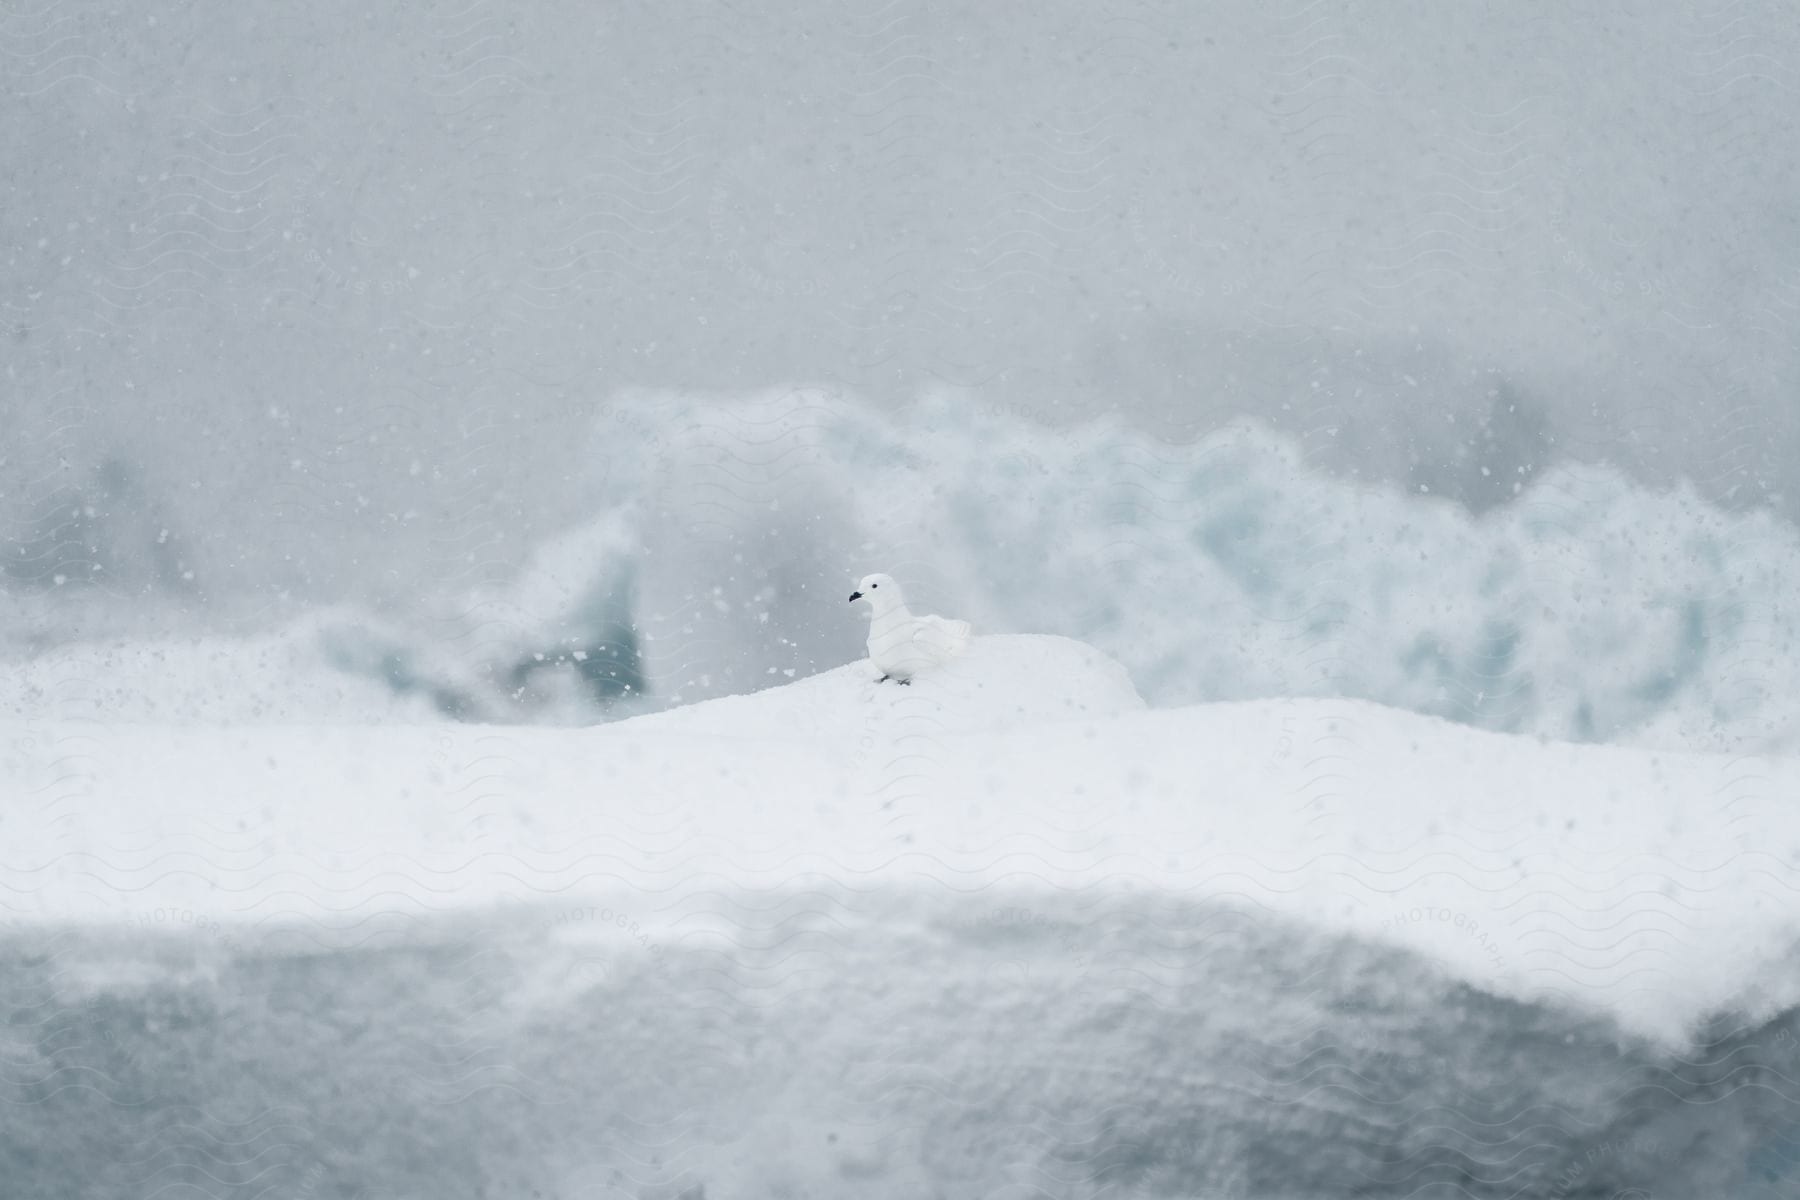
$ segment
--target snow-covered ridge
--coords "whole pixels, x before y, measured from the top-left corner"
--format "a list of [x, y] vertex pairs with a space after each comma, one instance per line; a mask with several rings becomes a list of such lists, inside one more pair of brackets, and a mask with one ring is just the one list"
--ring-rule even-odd
[[1800, 1003], [1800, 978], [1769, 972], [1800, 930], [1800, 763], [1570, 745], [1492, 734], [1363, 702], [1310, 699], [1143, 710], [1116, 663], [1062, 638], [978, 638], [965, 659], [909, 688], [874, 683], [865, 662], [750, 695], [585, 730], [466, 726], [190, 728], [84, 723], [7, 727], [0, 791], [36, 799], [8, 817], [4, 853], [13, 919], [135, 921], [160, 911], [208, 922], [343, 930], [359, 938], [419, 915], [513, 901], [604, 902], [662, 940], [683, 934], [722, 887], [764, 894], [814, 886], [895, 887], [943, 895], [1144, 892], [1243, 905], [1340, 936], [1408, 946], [1486, 991], [1609, 1013], [1629, 1031], [1678, 1039], [1707, 1013], [1739, 1006], [1761, 1012]]

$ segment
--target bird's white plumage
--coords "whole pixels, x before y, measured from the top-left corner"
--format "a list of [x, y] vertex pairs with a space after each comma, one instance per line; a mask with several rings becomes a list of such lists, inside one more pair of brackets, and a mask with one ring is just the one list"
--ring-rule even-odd
[[851, 598], [868, 602], [872, 613], [868, 645], [870, 660], [883, 676], [897, 680], [910, 680], [920, 672], [947, 662], [966, 649], [971, 636], [969, 622], [932, 615], [912, 615], [896, 582], [884, 573], [864, 576]]

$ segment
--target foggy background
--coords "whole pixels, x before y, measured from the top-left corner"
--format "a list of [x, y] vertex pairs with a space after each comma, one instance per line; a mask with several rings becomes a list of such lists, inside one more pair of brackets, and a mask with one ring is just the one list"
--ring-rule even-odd
[[947, 388], [963, 402], [1062, 427], [1105, 412], [1179, 445], [1244, 414], [1290, 435], [1319, 469], [1491, 509], [1560, 458], [1612, 462], [1659, 490], [1684, 479], [1716, 503], [1796, 516], [1796, 316], [1800, 314], [1800, 142], [1791, 135], [1800, 24], [1785, 4], [1576, 6], [1039, 4], [1025, 11], [933, 5], [359, 4], [113, 7], [70, 0], [0, 13], [0, 332], [0, 521], [8, 596], [87, 615], [33, 626], [31, 647], [129, 626], [255, 628], [321, 600], [403, 606], [429, 591], [508, 579], [543, 537], [595, 515], [595, 480], [641, 451], [595, 426], [617, 392], [817, 385], [901, 415], [918, 395]]

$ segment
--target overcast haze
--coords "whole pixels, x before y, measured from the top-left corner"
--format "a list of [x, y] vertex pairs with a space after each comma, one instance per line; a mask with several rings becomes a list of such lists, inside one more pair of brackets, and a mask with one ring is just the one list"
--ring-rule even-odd
[[1046, 4], [1021, 14], [983, 6], [460, 4], [111, 8], [68, 0], [5, 14], [0, 309], [6, 323], [7, 521], [19, 527], [70, 485], [104, 493], [109, 468], [184, 542], [202, 594], [390, 595], [469, 557], [511, 568], [538, 536], [588, 515], [595, 413], [620, 387], [737, 389], [825, 383], [891, 409], [938, 385], [1049, 423], [1110, 411], [1182, 443], [1240, 413], [1290, 430], [1322, 465], [1491, 505], [1536, 470], [1559, 453], [1618, 462], [1658, 485], [1690, 476], [1708, 496], [1793, 513], [1800, 236], [1792, 58], [1800, 27], [1784, 4], [1638, 7]]

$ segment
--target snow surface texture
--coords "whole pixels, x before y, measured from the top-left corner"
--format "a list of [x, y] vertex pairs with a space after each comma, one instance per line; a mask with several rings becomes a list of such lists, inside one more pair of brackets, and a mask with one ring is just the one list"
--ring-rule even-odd
[[913, 688], [877, 685], [861, 662], [783, 687], [577, 732], [488, 727], [196, 729], [84, 724], [12, 730], [3, 790], [40, 801], [8, 821], [7, 867], [20, 882], [9, 904], [21, 917], [130, 919], [161, 908], [240, 922], [354, 927], [466, 906], [612, 886], [639, 889], [662, 921], [680, 920], [682, 896], [717, 886], [772, 889], [812, 880], [973, 890], [1013, 883], [1066, 891], [1121, 887], [1249, 903], [1343, 934], [1419, 950], [1487, 991], [1607, 1013], [1633, 1034], [1680, 1040], [1711, 1012], [1735, 1005], [1765, 1015], [1800, 1001], [1800, 977], [1771, 970], [1800, 935], [1800, 767], [1792, 762], [1540, 744], [1347, 701], [1282, 701], [1144, 711], [1119, 666], [1081, 644], [1051, 637], [993, 636]]
[[[1724, 513], [1685, 491], [1651, 492], [1601, 468], [1559, 467], [1483, 518], [1429, 497], [1353, 486], [1305, 467], [1292, 443], [1246, 425], [1179, 447], [1111, 422], [1058, 433], [965, 395], [944, 394], [895, 419], [833, 392], [800, 389], [733, 399], [642, 393], [604, 405], [585, 455], [588, 521], [539, 546], [523, 570], [489, 586], [447, 589], [421, 612], [316, 612], [287, 633], [294, 648], [205, 636], [197, 646], [63, 647], [0, 676], [0, 712], [122, 719], [335, 720], [384, 709], [393, 715], [449, 714], [490, 721], [587, 721], [764, 687], [846, 662], [862, 652], [863, 624], [845, 613], [843, 580], [852, 564], [878, 561], [905, 580], [915, 607], [968, 617], [981, 631], [1057, 633], [1087, 641], [1121, 660], [1153, 706], [1289, 695], [1365, 698], [1490, 729], [1675, 749], [1754, 752], [1800, 745], [1800, 670], [1791, 597], [1800, 594], [1800, 535], [1767, 515]], [[248, 663], [206, 678], [170, 659]]]

